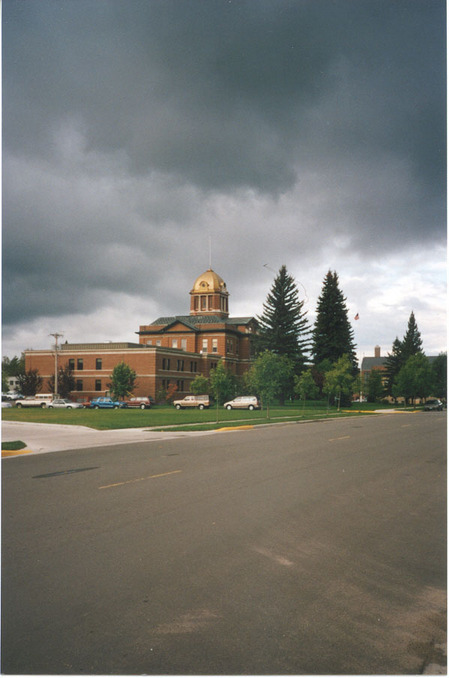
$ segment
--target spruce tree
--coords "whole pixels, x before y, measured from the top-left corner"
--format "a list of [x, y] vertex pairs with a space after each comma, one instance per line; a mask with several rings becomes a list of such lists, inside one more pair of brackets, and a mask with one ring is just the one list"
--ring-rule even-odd
[[402, 341], [401, 348], [401, 352], [402, 364], [404, 365], [408, 359], [412, 356], [422, 352], [422, 342], [420, 333], [418, 329], [413, 311], [412, 311], [409, 318], [407, 330]]
[[317, 314], [313, 332], [312, 350], [315, 366], [326, 360], [336, 363], [343, 355], [347, 355], [353, 367], [353, 372], [358, 371], [354, 340], [354, 334], [348, 318], [348, 310], [346, 304], [346, 299], [339, 287], [338, 275], [334, 270], [333, 274], [329, 269], [324, 281], [321, 295], [318, 300], [317, 309]]
[[304, 301], [300, 301], [297, 287], [293, 277], [288, 273], [285, 264], [280, 269], [264, 304], [262, 316], [257, 317], [259, 325], [259, 333], [256, 345], [259, 353], [268, 350], [282, 356], [286, 356], [294, 361], [297, 370], [304, 364], [309, 347], [310, 326], [306, 317], [307, 312], [303, 310]]
[[397, 336], [393, 343], [391, 353], [388, 354], [384, 362], [386, 376], [385, 391], [388, 396], [393, 396], [393, 386], [396, 378], [403, 364], [401, 355], [402, 351], [402, 344]]

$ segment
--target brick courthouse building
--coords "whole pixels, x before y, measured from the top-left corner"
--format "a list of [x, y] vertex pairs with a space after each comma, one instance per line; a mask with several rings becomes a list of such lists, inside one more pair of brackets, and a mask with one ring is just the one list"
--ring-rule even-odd
[[[207, 377], [221, 358], [233, 374], [240, 376], [249, 369], [252, 361], [252, 337], [257, 329], [257, 321], [252, 317], [229, 317], [228, 292], [221, 277], [210, 269], [197, 278], [190, 293], [190, 315], [185, 315], [159, 318], [149, 325], [141, 325], [138, 334], [139, 343], [119, 342], [62, 344], [58, 347], [58, 368], [69, 365], [73, 371], [77, 390], [71, 394], [75, 399], [89, 399], [106, 394], [111, 379], [112, 371], [118, 363], [125, 362], [138, 374], [133, 396], [151, 396], [156, 399], [159, 392], [171, 386], [177, 386], [177, 395], [189, 394], [191, 381], [200, 373]], [[42, 391], [48, 391], [47, 380], [55, 374], [55, 350], [25, 350], [25, 370], [37, 369], [43, 380]]]

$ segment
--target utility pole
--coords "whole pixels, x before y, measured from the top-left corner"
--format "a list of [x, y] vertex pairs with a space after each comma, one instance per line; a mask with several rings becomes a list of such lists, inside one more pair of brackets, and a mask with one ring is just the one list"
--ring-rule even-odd
[[63, 335], [64, 334], [55, 332], [56, 333], [52, 333], [49, 335], [55, 337], [55, 384], [54, 389], [55, 393], [54, 394], [55, 398], [58, 398], [58, 339], [63, 336]]

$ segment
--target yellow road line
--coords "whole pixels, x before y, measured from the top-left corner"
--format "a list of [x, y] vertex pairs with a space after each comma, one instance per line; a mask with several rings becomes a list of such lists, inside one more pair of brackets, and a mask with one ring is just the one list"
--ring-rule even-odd
[[128, 484], [142, 481], [150, 479], [158, 478], [178, 473], [182, 472], [182, 470], [176, 470], [174, 471], [168, 472], [149, 476], [130, 480], [116, 483], [104, 486], [100, 486], [99, 489], [106, 489], [120, 486]]
[[253, 429], [255, 425], [240, 425], [242, 426], [228, 427], [223, 427], [216, 430], [218, 431], [227, 431], [246, 430]]

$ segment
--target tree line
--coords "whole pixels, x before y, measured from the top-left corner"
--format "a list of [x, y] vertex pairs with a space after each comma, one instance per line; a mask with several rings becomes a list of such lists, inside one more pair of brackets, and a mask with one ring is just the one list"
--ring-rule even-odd
[[[222, 360], [211, 372], [209, 378], [199, 374], [191, 383], [191, 392], [196, 393], [210, 393], [219, 402], [224, 402], [239, 393], [252, 393], [261, 397], [267, 406], [277, 398], [282, 405], [287, 399], [298, 397], [304, 400], [328, 398], [329, 404], [350, 405], [354, 393], [364, 393], [372, 403], [388, 396], [396, 399], [402, 396], [406, 401], [429, 396], [446, 397], [446, 354], [442, 354], [430, 362], [422, 350], [422, 342], [413, 311], [410, 316], [406, 333], [401, 341], [396, 337], [391, 350], [384, 362], [384, 370], [372, 369], [367, 383], [362, 383], [357, 363], [353, 329], [349, 320], [346, 298], [341, 290], [337, 273], [329, 270], [325, 276], [316, 309], [316, 319], [312, 328], [294, 279], [283, 264], [276, 276], [263, 306], [262, 313], [256, 318], [260, 329], [253, 337], [254, 363], [241, 379], [230, 373]], [[36, 370], [25, 371], [23, 357], [2, 360], [2, 391], [8, 390], [6, 377], [15, 376], [22, 395], [33, 395], [42, 388], [42, 379]], [[108, 387], [117, 398], [127, 397], [136, 385], [136, 373], [124, 362], [114, 368]], [[75, 387], [75, 379], [67, 364], [58, 370], [58, 394], [66, 398]], [[160, 396], [169, 401], [175, 394], [175, 387]], [[50, 391], [55, 392], [54, 375], [46, 382]]]

